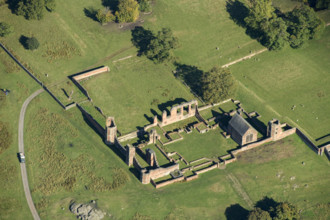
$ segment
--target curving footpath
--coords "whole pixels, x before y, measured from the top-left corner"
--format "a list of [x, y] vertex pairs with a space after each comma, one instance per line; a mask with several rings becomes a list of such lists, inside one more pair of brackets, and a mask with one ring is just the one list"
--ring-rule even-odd
[[[19, 121], [18, 138], [18, 146], [19, 152], [23, 152], [24, 154], [24, 139], [23, 135], [24, 129], [24, 120], [25, 114], [27, 107], [31, 100], [32, 100], [37, 96], [45, 90], [43, 89], [39, 89], [26, 99], [21, 109]], [[28, 182], [28, 180], [26, 168], [26, 164], [24, 163], [20, 163], [21, 168], [21, 172], [23, 183], [26, 199], [27, 201], [34, 220], [40, 220], [40, 218], [33, 202]]]

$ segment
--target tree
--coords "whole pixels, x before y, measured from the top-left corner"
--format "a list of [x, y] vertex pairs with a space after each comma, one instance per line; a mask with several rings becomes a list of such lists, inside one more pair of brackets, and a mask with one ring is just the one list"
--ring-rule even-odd
[[30, 50], [36, 50], [39, 46], [39, 41], [34, 37], [30, 37], [32, 38], [27, 38], [25, 44], [26, 44], [26, 48]]
[[271, 216], [270, 216], [269, 212], [263, 210], [259, 208], [256, 208], [250, 212], [248, 216], [248, 220], [272, 220]]
[[295, 220], [300, 219], [300, 217], [298, 209], [296, 206], [288, 202], [281, 202], [280, 204], [276, 206], [275, 211], [275, 215], [273, 219], [276, 220]]
[[151, 10], [151, 4], [150, 0], [138, 0], [139, 6], [139, 10], [142, 12], [150, 12]]
[[4, 37], [12, 33], [14, 30], [12, 26], [4, 22], [0, 22], [0, 37]]
[[274, 14], [275, 9], [272, 5], [272, 0], [249, 0], [248, 3], [250, 9], [249, 14], [245, 19], [246, 25], [255, 30], [258, 30], [260, 26], [260, 23], [265, 20], [268, 20], [273, 17], [277, 15]]
[[100, 9], [97, 11], [95, 16], [98, 21], [102, 24], [108, 23], [108, 22], [116, 20], [114, 16], [109, 9], [110, 8], [105, 8], [107, 9]]
[[174, 49], [178, 47], [178, 41], [176, 37], [174, 37], [172, 31], [168, 28], [164, 28], [160, 31], [159, 31], [156, 37], [150, 40], [150, 42], [145, 52], [144, 53], [147, 57], [157, 63], [163, 62], [171, 59], [172, 57], [172, 49]]
[[268, 49], [273, 50], [279, 50], [287, 46], [288, 44], [289, 35], [287, 31], [287, 26], [283, 19], [281, 18], [276, 17], [272, 17], [270, 20], [266, 20], [262, 22], [261, 22], [260, 26], [263, 33], [262, 38], [262, 44], [266, 46]]
[[302, 7], [296, 8], [287, 15], [288, 19], [288, 31], [290, 35], [290, 39], [289, 39], [291, 47], [295, 48], [299, 48], [303, 46], [308, 39], [313, 39], [319, 37], [322, 32], [324, 28], [324, 22], [320, 19], [318, 17], [313, 9], [308, 6], [304, 5]]
[[48, 11], [53, 12], [54, 11], [56, 7], [56, 3], [55, 0], [45, 0], [45, 6]]
[[31, 19], [35, 19], [39, 20], [43, 18], [44, 7], [45, 5], [45, 0], [19, 0], [16, 6], [16, 8], [15, 12], [17, 15], [21, 15], [25, 17], [25, 18], [29, 20]]
[[213, 103], [219, 102], [234, 95], [236, 87], [236, 84], [234, 78], [229, 69], [223, 69], [219, 67], [214, 67], [208, 72], [204, 72], [201, 78], [202, 96], [204, 100], [208, 102]]
[[139, 16], [139, 5], [137, 1], [135, 0], [119, 0], [118, 9], [115, 14], [117, 18], [118, 22], [133, 22], [137, 20]]

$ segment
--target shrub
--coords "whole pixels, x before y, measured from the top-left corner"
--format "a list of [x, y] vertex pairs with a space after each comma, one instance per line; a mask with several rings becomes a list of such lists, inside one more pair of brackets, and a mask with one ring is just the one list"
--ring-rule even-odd
[[102, 24], [105, 24], [111, 21], [114, 21], [115, 19], [114, 15], [111, 12], [108, 8], [104, 9], [100, 9], [96, 12], [95, 16], [97, 20], [98, 21]]
[[0, 37], [4, 37], [12, 33], [14, 29], [13, 28], [12, 26], [4, 22], [0, 22]]
[[39, 46], [39, 41], [34, 37], [30, 37], [32, 38], [27, 38], [25, 44], [26, 44], [26, 48], [30, 50], [36, 50]]
[[151, 10], [151, 1], [149, 0], [140, 0], [138, 1], [139, 5], [139, 10], [142, 12], [150, 12]]
[[118, 9], [115, 14], [117, 18], [117, 21], [121, 23], [122, 22], [134, 22], [138, 19], [139, 15], [139, 5], [137, 1], [133, 0], [119, 0]]

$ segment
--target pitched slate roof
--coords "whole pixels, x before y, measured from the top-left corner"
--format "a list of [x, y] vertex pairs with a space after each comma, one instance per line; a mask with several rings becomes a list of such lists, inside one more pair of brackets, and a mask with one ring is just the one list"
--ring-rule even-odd
[[229, 122], [229, 125], [234, 129], [242, 136], [251, 128], [253, 128], [247, 121], [238, 114], [236, 113], [231, 119]]

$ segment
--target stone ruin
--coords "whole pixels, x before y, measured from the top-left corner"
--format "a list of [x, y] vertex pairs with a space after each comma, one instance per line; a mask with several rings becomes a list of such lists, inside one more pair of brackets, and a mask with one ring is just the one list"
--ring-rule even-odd
[[78, 218], [76, 219], [85, 220], [100, 220], [104, 218], [106, 214], [106, 213], [98, 209], [96, 209], [94, 204], [88, 204], [72, 203], [69, 208], [69, 210]]
[[[176, 106], [172, 107], [170, 111], [170, 115], [167, 115], [167, 111], [165, 109], [163, 112], [162, 116], [162, 120], [159, 124], [160, 126], [164, 126], [170, 124], [195, 116], [198, 110], [198, 104], [197, 100], [192, 100], [192, 101]], [[154, 123], [157, 122], [156, 118], [155, 120], [154, 118]]]
[[105, 134], [105, 142], [107, 145], [116, 143], [115, 142], [115, 140], [117, 136], [117, 127], [114, 121], [114, 117], [109, 117], [106, 119]]

